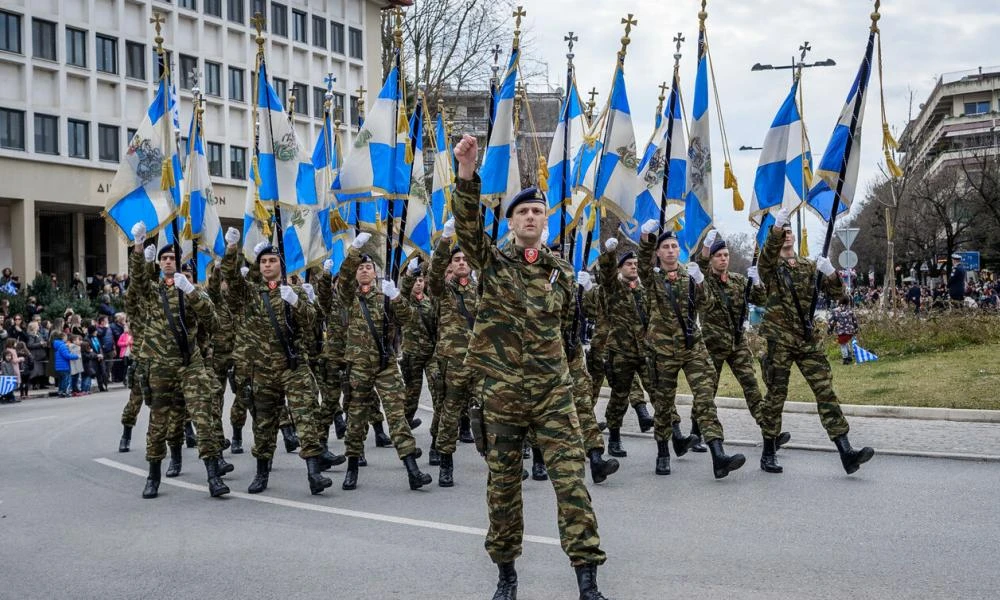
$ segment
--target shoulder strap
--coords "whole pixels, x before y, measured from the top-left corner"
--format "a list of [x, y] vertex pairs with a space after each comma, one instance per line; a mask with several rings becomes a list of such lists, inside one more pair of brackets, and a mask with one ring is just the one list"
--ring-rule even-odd
[[378, 333], [372, 318], [369, 307], [363, 295], [359, 294], [357, 296], [362, 313], [374, 341], [378, 349], [380, 357], [380, 365], [387, 365], [387, 353], [381, 337]]
[[732, 305], [732, 300], [726, 290], [726, 284], [720, 280], [715, 285], [717, 293], [722, 302], [731, 324], [735, 343], [739, 343], [741, 338], [742, 318], [738, 319], [735, 317]]
[[805, 340], [812, 341], [813, 325], [811, 320], [806, 318], [804, 311], [799, 300], [797, 292], [790, 271], [785, 265], [778, 266], [778, 272], [785, 286], [789, 288], [796, 311], [802, 327]]
[[[184, 365], [188, 365], [190, 361], [190, 352], [188, 342], [186, 328], [183, 332], [178, 327], [171, 310], [168, 297], [163, 286], [158, 286], [158, 289], [162, 304], [163, 309], [169, 328], [182, 355]], [[185, 325], [181, 322], [181, 329]]]
[[641, 291], [637, 289], [631, 289], [630, 292], [632, 295], [635, 309], [644, 330], [648, 329], [648, 317], [642, 305]]
[[674, 292], [671, 282], [664, 276], [663, 283], [666, 293], [677, 319], [682, 329], [685, 339], [685, 347], [690, 350], [693, 346], [693, 338], [681, 310]]
[[270, 301], [269, 292], [261, 289], [260, 293], [261, 299], [264, 306], [273, 329], [283, 349], [290, 370], [295, 370], [298, 365], [298, 358], [294, 349], [289, 341], [289, 332], [278, 323], [275, 313]]
[[464, 300], [464, 296], [456, 287], [452, 286], [451, 290], [455, 297], [457, 302], [459, 313], [466, 319], [469, 330], [474, 328], [475, 319], [469, 312]]

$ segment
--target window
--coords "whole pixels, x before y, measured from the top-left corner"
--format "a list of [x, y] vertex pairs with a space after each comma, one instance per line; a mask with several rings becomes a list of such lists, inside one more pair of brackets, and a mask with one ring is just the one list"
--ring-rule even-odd
[[179, 0], [178, 5], [179, 7], [188, 9], [193, 10], [197, 10], [197, 0]]
[[230, 66], [228, 70], [229, 90], [229, 97], [231, 100], [244, 101], [245, 97], [244, 70]]
[[22, 111], [7, 109], [0, 109], [0, 147], [9, 149], [20, 150], [25, 150], [24, 131], [24, 119], [25, 113]]
[[349, 28], [349, 40], [350, 58], [363, 59], [362, 38], [362, 34], [361, 30], [353, 28]]
[[117, 38], [107, 36], [99, 34], [96, 37], [96, 50], [97, 70], [114, 74], [118, 73], [117, 60]]
[[21, 15], [4, 11], [0, 11], [0, 50], [17, 53], [22, 53], [21, 38]]
[[317, 118], [323, 119], [324, 115], [324, 110], [326, 89], [319, 87], [313, 87], [313, 115]]
[[100, 161], [119, 162], [120, 158], [120, 152], [119, 127], [109, 125], [99, 124], [98, 130], [99, 154]]
[[466, 117], [470, 119], [480, 119], [485, 118], [485, 107], [481, 106], [467, 106], [466, 109]]
[[126, 44], [126, 77], [144, 80], [146, 79], [145, 44], [127, 41]]
[[966, 116], [986, 114], [990, 112], [990, 101], [984, 101], [968, 102], [964, 103], [964, 113]]
[[221, 65], [207, 61], [205, 63], [205, 93], [214, 96], [221, 96]]
[[287, 7], [281, 4], [272, 2], [271, 9], [271, 30], [275, 35], [279, 35], [284, 37], [288, 37], [288, 18]]
[[345, 104], [345, 98], [344, 94], [338, 93], [334, 93], [332, 101], [332, 108], [335, 115], [338, 114], [343, 115]]
[[334, 22], [331, 22], [331, 50], [343, 54], [345, 53], [345, 29], [343, 24]]
[[245, 21], [245, 0], [227, 0], [227, 16], [229, 21], [243, 24]]
[[203, 5], [204, 9], [204, 13], [207, 15], [221, 18], [222, 14], [221, 4], [221, 0], [204, 0]]
[[68, 119], [68, 152], [70, 157], [83, 158], [89, 158], [89, 123], [72, 119]]
[[34, 136], [35, 138], [34, 149], [36, 153], [51, 154], [55, 155], [59, 153], [58, 135], [58, 117], [36, 113], [34, 117]]
[[360, 99], [356, 96], [351, 95], [349, 100], [350, 104], [350, 115], [348, 115], [346, 120], [352, 123], [357, 123], [360, 114], [358, 103]]
[[287, 81], [276, 77], [272, 79], [272, 85], [279, 100], [283, 105], [287, 103], [287, 94], [288, 90]]
[[158, 80], [162, 75], [162, 61], [165, 60], [167, 64], [171, 64], [171, 52], [166, 50], [163, 58], [162, 59], [154, 48], [153, 53], [153, 60], [155, 67], [155, 75]]
[[266, 4], [266, 0], [253, 0], [252, 5], [251, 16], [262, 15], [266, 20], [267, 13]]
[[294, 111], [300, 114], [307, 115], [309, 114], [308, 109], [308, 97], [309, 89], [306, 85], [299, 83], [295, 83], [293, 87], [295, 96], [295, 102]]
[[66, 29], [66, 63], [72, 65], [82, 67], [87, 67], [86, 47], [87, 43], [87, 32], [82, 30], [75, 29], [68, 27]]
[[195, 74], [198, 69], [198, 58], [185, 55], [180, 55], [180, 62], [179, 67], [180, 71], [179, 76], [181, 89], [190, 90], [194, 87]]
[[246, 166], [247, 151], [245, 147], [230, 146], [230, 177], [234, 179], [246, 179], [247, 175]]
[[127, 128], [127, 140], [126, 140], [130, 145], [133, 138], [134, 138], [137, 133], [137, 129], [133, 128]]
[[33, 57], [56, 61], [56, 24], [51, 22], [39, 19], [32, 19], [32, 26], [33, 50]]
[[207, 144], [207, 156], [210, 175], [221, 177], [223, 176], [223, 145], [219, 143], [209, 142]]
[[322, 48], [327, 48], [326, 25], [326, 19], [318, 16], [312, 16], [312, 29], [313, 45]]
[[306, 29], [307, 25], [307, 16], [305, 13], [295, 10], [292, 11], [293, 23], [293, 41], [306, 43], [308, 42]]

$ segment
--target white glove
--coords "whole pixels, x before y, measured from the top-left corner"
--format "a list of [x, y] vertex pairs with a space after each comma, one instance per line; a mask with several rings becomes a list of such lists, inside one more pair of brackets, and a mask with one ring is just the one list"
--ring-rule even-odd
[[414, 275], [420, 271], [420, 263], [416, 260], [411, 260], [407, 266], [407, 272], [412, 275]]
[[286, 302], [292, 306], [296, 305], [298, 301], [298, 295], [291, 286], [285, 285], [281, 285], [279, 288], [281, 298]]
[[782, 208], [775, 216], [775, 226], [780, 228], [784, 227], [790, 223], [790, 211], [786, 208]]
[[387, 296], [390, 300], [394, 300], [400, 296], [400, 292], [394, 283], [391, 279], [384, 279], [381, 283], [381, 289], [383, 294]]
[[156, 259], [157, 250], [155, 246], [151, 245], [144, 248], [144, 258], [147, 263], [153, 263]]
[[324, 271], [328, 272], [332, 270], [334, 263], [332, 259], [327, 259], [323, 262], [322, 266]]
[[134, 243], [140, 245], [144, 243], [146, 239], [147, 235], [147, 230], [146, 226], [142, 220], [132, 226], [131, 231]]
[[585, 291], [590, 291], [594, 286], [594, 284], [591, 276], [588, 272], [584, 271], [579, 271], [577, 274], [577, 283], [584, 288]]
[[747, 274], [754, 286], [760, 284], [760, 278], [757, 266], [752, 266], [747, 269]]
[[363, 247], [371, 238], [371, 234], [367, 232], [361, 232], [363, 233], [358, 233], [351, 245], [352, 248], [359, 249]]
[[444, 224], [442, 230], [442, 237], [447, 238], [453, 238], [455, 235], [455, 221], [453, 217], [447, 220]]
[[244, 266], [240, 268], [240, 272], [242, 277], [246, 278], [247, 275], [250, 269], [248, 266]]
[[306, 283], [302, 284], [302, 289], [306, 292], [308, 301], [311, 303], [314, 303], [316, 299], [316, 294], [313, 285], [310, 283]]
[[195, 287], [188, 279], [183, 273], [176, 273], [174, 276], [174, 284], [179, 290], [185, 294], [189, 294], [195, 290]]
[[224, 238], [227, 245], [234, 245], [239, 242], [240, 238], [240, 232], [236, 228], [230, 227], [226, 230]]
[[265, 240], [258, 242], [255, 246], [253, 250], [254, 256], [255, 258], [259, 256], [262, 251], [266, 248], [271, 245], [269, 241]]
[[650, 234], [655, 232], [659, 228], [659, 224], [657, 220], [653, 219], [649, 219], [641, 225], [641, 232], [644, 234]]
[[619, 242], [616, 238], [612, 237], [607, 239], [604, 245], [605, 246], [605, 250], [609, 252], [613, 252], [619, 246]]
[[220, 258], [215, 258], [213, 261], [214, 266], [217, 267], [221, 267], [222, 261]]
[[693, 262], [689, 262], [686, 267], [688, 274], [695, 283], [696, 284], [700, 284], [704, 282], [705, 277], [697, 263]]
[[717, 239], [719, 234], [716, 229], [712, 229], [707, 234], [703, 243], [704, 247], [710, 249], [713, 245]]
[[818, 270], [822, 272], [826, 276], [834, 275], [835, 269], [828, 257], [820, 256], [816, 261], [816, 266]]

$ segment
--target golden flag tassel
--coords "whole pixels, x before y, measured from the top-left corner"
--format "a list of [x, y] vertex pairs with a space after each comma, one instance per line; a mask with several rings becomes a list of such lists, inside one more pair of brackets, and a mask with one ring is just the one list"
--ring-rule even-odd
[[739, 190], [737, 180], [731, 168], [730, 164], [727, 160], [724, 164], [724, 188], [733, 190], [733, 198], [734, 210], [738, 212], [744, 210], [745, 205]]

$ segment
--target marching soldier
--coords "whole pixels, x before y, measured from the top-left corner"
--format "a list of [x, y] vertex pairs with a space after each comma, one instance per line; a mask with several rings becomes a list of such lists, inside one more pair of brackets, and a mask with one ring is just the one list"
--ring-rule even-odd
[[561, 544], [576, 570], [581, 600], [604, 600], [597, 586], [596, 568], [606, 560], [597, 531], [597, 523], [584, 480], [584, 459], [578, 415], [575, 408], [562, 332], [572, 326], [576, 289], [571, 266], [542, 246], [541, 235], [546, 218], [545, 198], [535, 187], [521, 191], [505, 209], [515, 239], [502, 250], [489, 244], [480, 215], [480, 183], [475, 171], [478, 147], [475, 138], [467, 135], [454, 147], [459, 166], [453, 208], [459, 244], [480, 276], [483, 288], [465, 363], [477, 376], [489, 449], [486, 454], [489, 471], [487, 490], [490, 525], [485, 547], [500, 571], [494, 600], [515, 600], [518, 582], [514, 562], [522, 552], [523, 512], [521, 492], [522, 448], [528, 428], [533, 428], [545, 458], [557, 498]]
[[[145, 303], [138, 296], [139, 288], [130, 286], [125, 291], [125, 299], [128, 313], [130, 318], [129, 329], [133, 339], [133, 350], [131, 354], [131, 360], [125, 375], [125, 381], [130, 391], [129, 398], [122, 412], [121, 420], [123, 431], [119, 446], [119, 452], [129, 452], [132, 432], [143, 403], [143, 396], [142, 385], [144, 364], [140, 357], [140, 351], [144, 348], [143, 344], [144, 326], [146, 318], [142, 311]], [[130, 259], [130, 269], [150, 269], [148, 276], [152, 278], [155, 272], [154, 263]], [[180, 440], [168, 438], [168, 447], [170, 442], [176, 442], [179, 450]]]
[[873, 448], [853, 449], [848, 439], [849, 425], [844, 417], [832, 385], [832, 373], [824, 351], [821, 337], [815, 330], [810, 313], [810, 301], [815, 288], [817, 270], [822, 273], [822, 289], [829, 297], [836, 298], [844, 294], [843, 284], [828, 258], [820, 256], [815, 263], [797, 255], [794, 235], [789, 227], [789, 210], [783, 208], [775, 217], [775, 224], [770, 230], [758, 263], [760, 278], [767, 289], [766, 310], [760, 333], [768, 341], [765, 380], [768, 390], [761, 412], [763, 422], [764, 452], [761, 461], [777, 466], [773, 456], [775, 441], [781, 431], [781, 419], [792, 363], [796, 364], [815, 395], [821, 423], [838, 449], [845, 471], [851, 475], [874, 456]]
[[[418, 427], [423, 421], [415, 417], [426, 371], [429, 385], [431, 381], [433, 357], [437, 338], [436, 301], [425, 293], [426, 280], [421, 271], [421, 264], [414, 258], [407, 266], [406, 272], [401, 281], [401, 290], [413, 309], [413, 314], [410, 320], [404, 324], [402, 339], [402, 372], [406, 388], [406, 417], [412, 430]], [[437, 391], [431, 387], [432, 404]]]
[[657, 236], [658, 222], [651, 219], [641, 226], [641, 240], [638, 263], [641, 280], [646, 283], [650, 313], [647, 335], [648, 347], [653, 351], [651, 392], [654, 398], [655, 418], [655, 437], [657, 441], [657, 473], [669, 472], [668, 429], [672, 415], [676, 415], [675, 400], [678, 375], [683, 371], [693, 392], [692, 413], [712, 454], [714, 476], [721, 479], [744, 465], [746, 459], [742, 454], [726, 455], [723, 446], [723, 431], [714, 402], [714, 372], [696, 320], [696, 309], [706, 310], [715, 298], [705, 293], [704, 276], [696, 263], [689, 263], [685, 269], [678, 261], [680, 248], [674, 232], [670, 229]]

